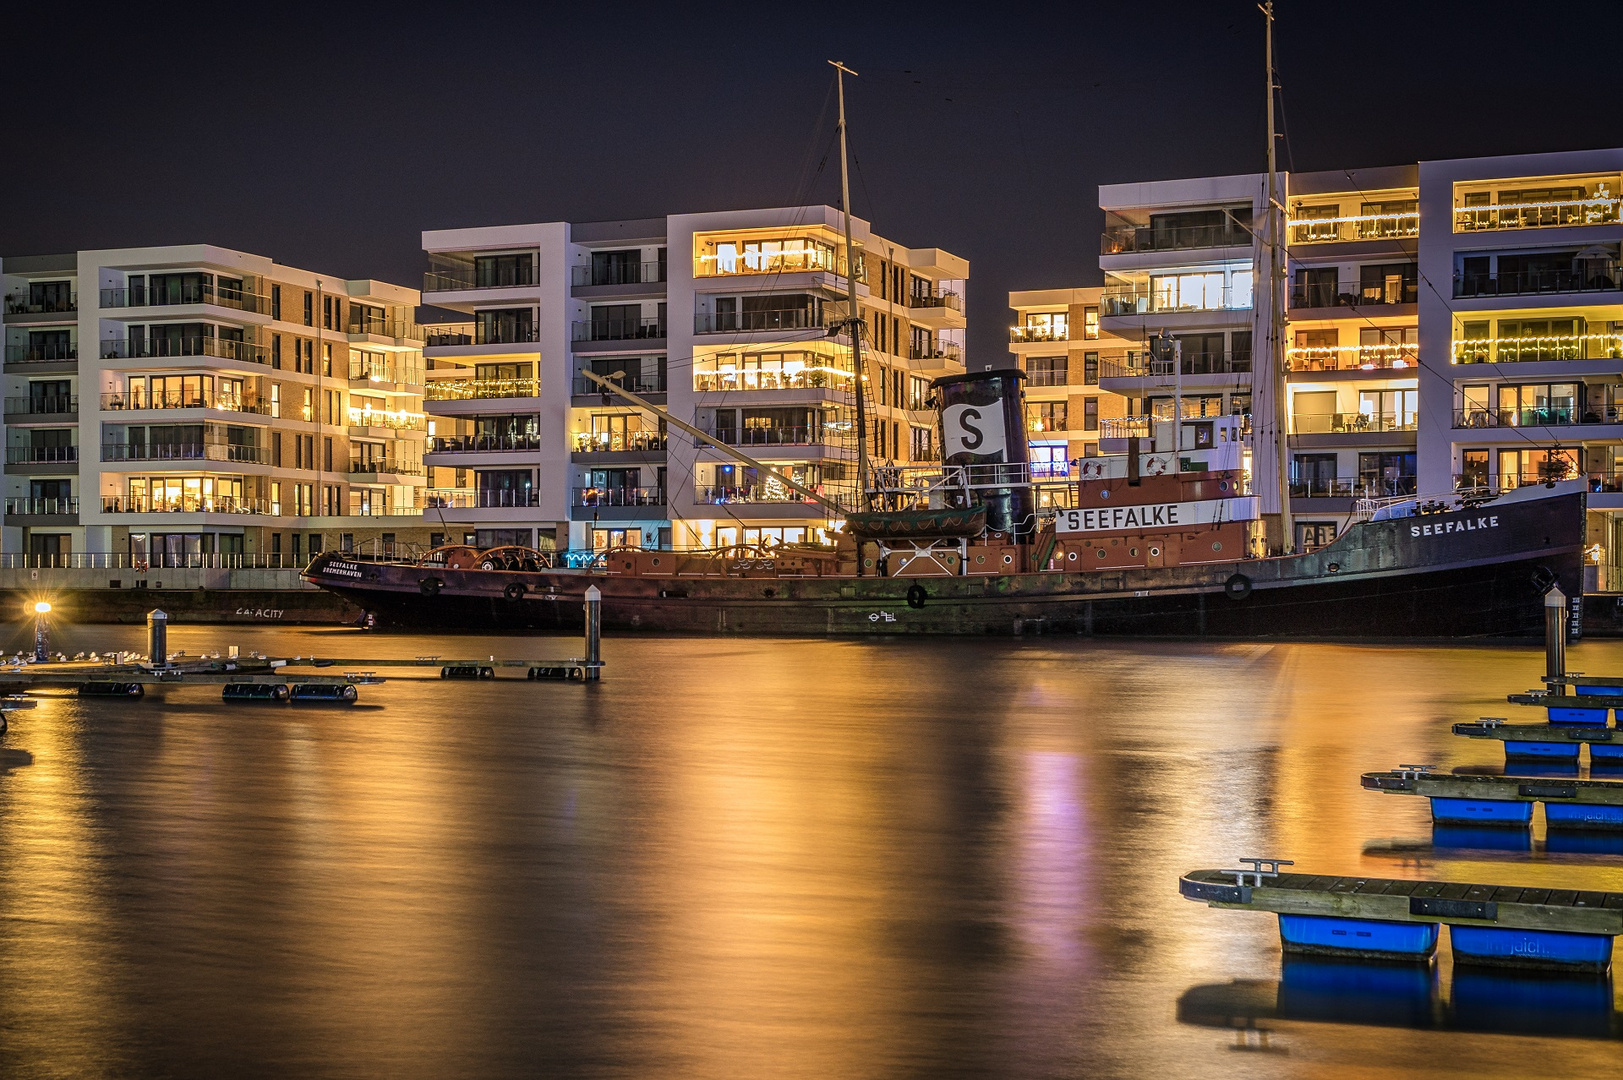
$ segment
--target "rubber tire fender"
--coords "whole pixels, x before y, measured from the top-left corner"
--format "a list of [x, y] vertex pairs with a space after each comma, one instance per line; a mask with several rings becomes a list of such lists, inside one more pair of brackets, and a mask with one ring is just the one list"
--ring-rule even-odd
[[518, 582], [514, 582], [505, 586], [503, 594], [505, 599], [510, 602], [516, 602], [523, 598], [527, 590], [524, 584]]
[[428, 577], [419, 580], [419, 589], [422, 595], [431, 597], [438, 595], [444, 584], [443, 580], [436, 577]]
[[915, 583], [908, 588], [906, 595], [906, 600], [909, 607], [916, 610], [923, 608], [928, 598], [927, 592], [921, 584]]
[[1223, 587], [1224, 593], [1228, 599], [1235, 601], [1243, 601], [1249, 597], [1253, 588], [1251, 579], [1241, 573], [1235, 573], [1226, 580]]

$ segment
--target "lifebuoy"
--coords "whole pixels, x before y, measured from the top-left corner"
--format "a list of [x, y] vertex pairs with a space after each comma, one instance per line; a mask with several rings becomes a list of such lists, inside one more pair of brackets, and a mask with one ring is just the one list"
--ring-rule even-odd
[[443, 586], [443, 581], [435, 577], [420, 579], [419, 584], [420, 592], [426, 596], [434, 596], [438, 594]]
[[522, 583], [514, 582], [507, 585], [504, 589], [504, 595], [505, 599], [511, 602], [515, 602], [521, 599], [526, 593], [526, 587]]
[[927, 592], [921, 584], [915, 583], [908, 588], [906, 595], [906, 600], [909, 607], [915, 609], [921, 609], [925, 606], [928, 596]]
[[1230, 576], [1224, 583], [1224, 593], [1230, 600], [1240, 601], [1246, 599], [1252, 593], [1252, 583], [1250, 579], [1242, 574], [1237, 573]]

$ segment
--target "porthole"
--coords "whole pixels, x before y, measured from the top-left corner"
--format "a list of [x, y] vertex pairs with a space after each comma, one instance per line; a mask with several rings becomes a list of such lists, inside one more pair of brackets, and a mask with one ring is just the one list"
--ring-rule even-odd
[[1159, 547], [1153, 546], [1149, 548], [1149, 555], [1152, 557], [1158, 557], [1161, 553]]
[[1013, 558], [1011, 554], [1003, 554], [1002, 559], [1004, 565], [1009, 565], [1013, 563]]
[[1107, 553], [1105, 549], [1101, 548], [1096, 550], [1096, 558], [1103, 559], [1107, 557]]
[[1214, 541], [1212, 545], [1212, 551], [1222, 551], [1222, 545], [1220, 541]]
[[660, 558], [656, 556], [651, 559], [651, 565], [656, 567], [660, 565]]
[[985, 556], [982, 554], [978, 554], [975, 560], [977, 564], [984, 564], [985, 560]]
[[1137, 547], [1133, 547], [1129, 549], [1129, 555], [1132, 557], [1137, 557], [1139, 553]]
[[1067, 561], [1076, 561], [1077, 557], [1077, 553], [1075, 551], [1067, 552]]

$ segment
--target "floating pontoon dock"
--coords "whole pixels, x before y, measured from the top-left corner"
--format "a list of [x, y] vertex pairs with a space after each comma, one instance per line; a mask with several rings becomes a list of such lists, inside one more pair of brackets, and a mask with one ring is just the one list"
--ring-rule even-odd
[[1517, 826], [1530, 826], [1534, 803], [1544, 802], [1547, 824], [1552, 828], [1623, 829], [1623, 782], [1603, 780], [1432, 773], [1427, 766], [1401, 766], [1396, 771], [1363, 773], [1361, 780], [1363, 788], [1395, 794], [1417, 795], [1430, 798], [1433, 819], [1440, 823]]

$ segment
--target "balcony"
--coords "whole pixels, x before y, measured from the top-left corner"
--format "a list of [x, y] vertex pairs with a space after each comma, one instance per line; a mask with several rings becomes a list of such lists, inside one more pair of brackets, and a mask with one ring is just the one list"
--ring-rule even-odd
[[352, 458], [349, 463], [348, 471], [351, 476], [378, 475], [425, 476], [425, 469], [421, 464], [395, 459], [369, 460]]
[[665, 281], [665, 264], [655, 261], [635, 263], [616, 263], [572, 266], [571, 271], [571, 287], [615, 286], [658, 283]]
[[1329, 282], [1297, 283], [1292, 286], [1289, 303], [1290, 308], [1325, 308], [1342, 307], [1355, 308], [1418, 303], [1418, 280], [1394, 278], [1381, 283], [1365, 284], [1358, 282]]
[[956, 343], [946, 342], [927, 343], [923, 348], [910, 349], [911, 358], [924, 360], [941, 361], [950, 364], [962, 363], [962, 347]]
[[528, 264], [514, 264], [490, 267], [481, 267], [470, 264], [465, 266], [445, 266], [424, 273], [422, 292], [444, 292], [531, 287], [538, 285], [536, 266], [532, 262]]
[[1454, 274], [1453, 298], [1464, 298], [1605, 292], [1613, 292], [1623, 287], [1615, 265], [1607, 265], [1602, 269], [1585, 272], [1573, 270], [1551, 270], [1493, 274]]
[[579, 342], [586, 341], [654, 340], [666, 338], [666, 323], [658, 318], [639, 318], [635, 319], [610, 319], [574, 321], [572, 331], [572, 340]]
[[183, 338], [108, 339], [100, 342], [100, 354], [103, 359], [206, 356], [264, 365], [268, 362], [267, 348], [251, 342], [204, 336]]
[[1049, 388], [1069, 385], [1069, 368], [1062, 367], [1057, 369], [1050, 369], [1028, 370], [1026, 376], [1026, 384], [1028, 388]]
[[1115, 418], [1101, 418], [1099, 435], [1102, 440], [1107, 439], [1152, 438], [1154, 433], [1155, 416], [1132, 416]]
[[1612, 424], [1623, 423], [1623, 405], [1605, 404], [1587, 407], [1581, 414], [1571, 406], [1512, 408], [1500, 409], [1477, 407], [1455, 409], [1453, 415], [1453, 427], [1457, 429], [1485, 429], [1560, 426], [1578, 424]]
[[1297, 245], [1339, 242], [1414, 238], [1419, 235], [1419, 211], [1408, 212], [1322, 217], [1296, 217], [1287, 222], [1289, 245]]
[[380, 428], [403, 431], [419, 431], [426, 430], [427, 424], [425, 414], [351, 406], [346, 410], [349, 427]]
[[79, 511], [79, 497], [53, 498], [37, 498], [19, 497], [5, 499], [4, 514], [8, 517], [40, 517], [76, 515]]
[[937, 293], [910, 294], [907, 298], [907, 306], [911, 312], [939, 310], [962, 313], [963, 309], [962, 297], [955, 292], [945, 291]]
[[777, 446], [786, 445], [805, 446], [828, 441], [826, 436], [820, 429], [808, 426], [766, 427], [735, 429], [721, 429], [710, 433], [717, 440], [728, 445], [741, 446]]
[[[1120, 378], [1148, 378], [1170, 381], [1174, 378], [1174, 362], [1169, 360], [1156, 360], [1147, 352], [1130, 352], [1121, 355], [1101, 357], [1099, 374], [1101, 379]], [[1252, 372], [1252, 355], [1248, 350], [1228, 353], [1190, 351], [1182, 356], [1182, 373], [1185, 377], [1208, 376], [1224, 376]]]
[[506, 453], [539, 451], [541, 447], [540, 435], [534, 434], [515, 434], [503, 435], [488, 434], [484, 435], [454, 435], [429, 437], [427, 444], [427, 453]]
[[269, 297], [240, 290], [220, 289], [213, 285], [200, 283], [147, 288], [112, 288], [100, 290], [100, 307], [113, 308], [191, 305], [210, 305], [259, 314], [269, 314]]
[[1156, 252], [1242, 246], [1250, 246], [1252, 242], [1251, 232], [1231, 221], [1222, 225], [1206, 225], [1170, 228], [1124, 224], [1107, 229], [1102, 235], [1100, 254], [1105, 255], [1141, 252]]
[[249, 414], [269, 415], [269, 406], [267, 402], [243, 400], [239, 395], [200, 391], [164, 393], [139, 391], [126, 393], [108, 393], [100, 396], [100, 408], [105, 411], [209, 409]]
[[[627, 391], [636, 394], [656, 394], [665, 393], [667, 388], [666, 379], [663, 374], [642, 374], [595, 372], [594, 373]], [[574, 396], [592, 396], [610, 393], [602, 387], [577, 372], [574, 381], [572, 391]]]
[[640, 452], [661, 452], [667, 449], [668, 437], [657, 431], [641, 431], [637, 432], [578, 432], [573, 435], [573, 451], [579, 453]]
[[425, 347], [516, 344], [532, 343], [539, 340], [539, 330], [535, 324], [499, 324], [494, 326], [484, 323], [444, 323], [423, 326]]
[[1417, 346], [1413, 344], [1385, 344], [1381, 345], [1337, 346], [1293, 346], [1286, 349], [1289, 371], [1307, 373], [1344, 371], [1413, 370], [1419, 366]]
[[776, 504], [799, 503], [817, 505], [813, 501], [783, 484], [769, 484], [733, 486], [696, 485], [694, 502], [703, 505], [717, 505], [731, 503], [763, 503]]
[[[844, 277], [846, 273], [846, 260], [833, 248], [825, 245], [800, 241], [787, 241], [805, 245], [789, 250], [738, 250], [702, 254], [697, 257], [694, 278], [708, 278], [771, 274], [822, 272]], [[866, 282], [865, 264], [859, 253], [856, 280]]]
[[531, 508], [539, 506], [539, 493], [533, 489], [521, 490], [480, 490], [472, 494], [468, 508], [491, 509], [514, 508]]
[[78, 397], [70, 395], [53, 395], [44, 397], [22, 396], [6, 397], [4, 411], [6, 416], [21, 415], [48, 416], [72, 416], [76, 418], [78, 411]]
[[1318, 477], [1306, 479], [1291, 479], [1290, 494], [1292, 498], [1366, 499], [1402, 497], [1416, 493], [1416, 479], [1413, 475], [1379, 479], [1359, 477]]
[[1495, 338], [1458, 338], [1453, 343], [1453, 360], [1454, 364], [1557, 362], [1600, 359], [1623, 359], [1623, 335], [1612, 333], [1586, 333], [1514, 336]]
[[1468, 232], [1616, 224], [1620, 219], [1620, 198], [1607, 191], [1605, 184], [1600, 184], [1593, 195], [1572, 194], [1564, 197], [1552, 191], [1550, 197], [1521, 201], [1469, 205], [1457, 202], [1454, 209], [1454, 232]]
[[1010, 343], [1035, 342], [1061, 342], [1070, 340], [1068, 325], [1063, 321], [1057, 325], [1019, 325], [1010, 327], [1009, 337]]
[[1191, 312], [1249, 310], [1252, 305], [1252, 291], [1249, 285], [1241, 287], [1230, 285], [1200, 289], [1197, 295], [1169, 290], [1152, 291], [1144, 286], [1106, 286], [1101, 295], [1101, 316], [1126, 316]]
[[849, 371], [831, 367], [808, 367], [797, 370], [736, 369], [694, 372], [694, 391], [701, 392], [770, 391], [825, 389], [847, 392], [854, 388], [854, 381]]
[[539, 396], [538, 381], [534, 379], [438, 379], [425, 383], [424, 401], [481, 400], [511, 398], [533, 398]]
[[1296, 415], [1292, 417], [1292, 434], [1357, 434], [1387, 432], [1411, 432], [1417, 429], [1416, 416], [1392, 413], [1351, 412], [1330, 414]]
[[461, 509], [474, 507], [477, 502], [476, 493], [463, 489], [419, 488], [415, 491], [414, 508], [420, 511], [438, 509]]
[[190, 513], [280, 515], [281, 506], [262, 499], [250, 499], [222, 496], [183, 495], [176, 497], [128, 496], [101, 496], [101, 512], [107, 514]]
[[119, 443], [107, 442], [102, 444], [100, 459], [104, 462], [209, 461], [218, 461], [251, 464], [270, 464], [270, 447], [264, 446], [215, 442], [144, 443]]
[[67, 464], [76, 463], [79, 459], [79, 447], [75, 445], [66, 446], [7, 446], [6, 459], [7, 464]]
[[666, 505], [666, 490], [660, 487], [607, 487], [603, 488], [573, 488], [571, 505], [575, 507], [629, 507], [662, 506]]
[[789, 330], [823, 329], [823, 322], [817, 309], [804, 307], [744, 311], [700, 313], [695, 315], [694, 330], [695, 334], [762, 332]]
[[7, 345], [5, 355], [5, 363], [10, 364], [58, 363], [77, 360], [77, 344], [72, 342], [37, 345]]
[[77, 311], [77, 294], [52, 297], [41, 297], [36, 301], [28, 293], [15, 293], [5, 296], [5, 314], [11, 315], [58, 314], [73, 313]]
[[399, 340], [423, 341], [424, 337], [424, 328], [413, 320], [375, 319], [363, 320], [351, 319], [346, 327], [346, 334], [353, 336], [364, 335]]

